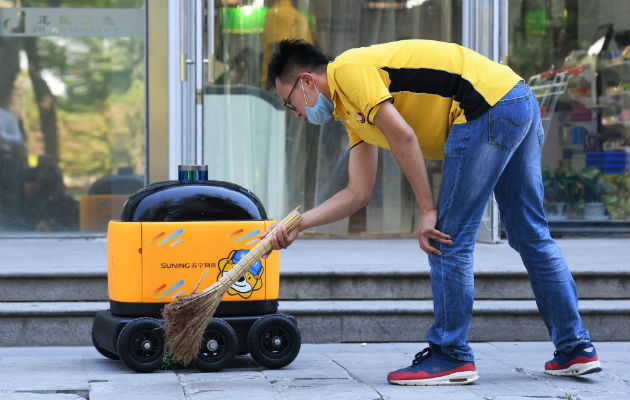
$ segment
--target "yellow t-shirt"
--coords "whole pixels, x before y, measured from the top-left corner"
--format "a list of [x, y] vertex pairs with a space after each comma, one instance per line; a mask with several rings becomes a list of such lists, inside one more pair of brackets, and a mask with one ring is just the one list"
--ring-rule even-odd
[[373, 122], [381, 103], [390, 100], [409, 125], [414, 129], [425, 158], [444, 159], [443, 148], [452, 125], [470, 121], [485, 112], [505, 95], [522, 79], [508, 67], [495, 62], [471, 50], [456, 44], [426, 40], [407, 40], [347, 50], [327, 65], [327, 78], [335, 108], [333, 115], [347, 127], [351, 147], [362, 141], [385, 148], [389, 148], [386, 138]]

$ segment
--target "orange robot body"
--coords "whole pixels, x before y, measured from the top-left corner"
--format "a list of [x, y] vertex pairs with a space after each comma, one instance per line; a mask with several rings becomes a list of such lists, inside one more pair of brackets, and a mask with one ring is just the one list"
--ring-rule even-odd
[[[212, 285], [236, 264], [242, 255], [254, 247], [260, 241], [259, 237], [274, 221], [257, 221], [120, 222], [111, 220], [108, 231], [108, 288], [112, 310], [119, 315], [132, 315], [150, 308], [150, 304], [156, 305], [149, 314], [154, 315], [167, 303], [173, 301], [179, 296], [201, 291]], [[279, 288], [279, 252], [272, 252], [266, 259], [260, 260], [246, 272], [245, 276], [229, 288], [221, 301], [254, 301], [277, 300]]]

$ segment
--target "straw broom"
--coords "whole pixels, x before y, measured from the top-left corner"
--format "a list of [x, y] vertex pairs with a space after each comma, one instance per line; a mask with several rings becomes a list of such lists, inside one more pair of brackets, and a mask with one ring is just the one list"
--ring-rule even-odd
[[[165, 346], [165, 354], [169, 355], [171, 359], [184, 365], [188, 365], [198, 354], [205, 330], [227, 290], [247, 272], [249, 268], [272, 249], [271, 240], [275, 229], [250, 251], [230, 270], [218, 281], [203, 291], [178, 298], [175, 302], [170, 303], [165, 306], [162, 313], [166, 329]], [[278, 225], [285, 225], [288, 231], [295, 229], [302, 220], [298, 207], [286, 216]]]

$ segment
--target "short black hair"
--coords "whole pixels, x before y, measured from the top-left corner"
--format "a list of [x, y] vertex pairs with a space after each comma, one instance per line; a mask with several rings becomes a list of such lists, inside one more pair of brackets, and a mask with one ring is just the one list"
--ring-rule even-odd
[[299, 73], [316, 71], [327, 65], [329, 60], [322, 52], [312, 45], [301, 39], [285, 39], [280, 42], [269, 63], [268, 68], [268, 75], [267, 77], [270, 87], [275, 87], [275, 80], [278, 78], [283, 81], [290, 81]]

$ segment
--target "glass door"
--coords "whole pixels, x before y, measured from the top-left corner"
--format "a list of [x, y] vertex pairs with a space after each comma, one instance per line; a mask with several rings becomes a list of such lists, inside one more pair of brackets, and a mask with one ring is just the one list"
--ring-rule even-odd
[[[461, 43], [462, 0], [397, 0], [375, 1], [351, 0], [204, 0], [204, 35], [195, 41], [204, 44], [202, 59], [208, 59], [203, 75], [203, 136], [196, 139], [203, 147], [202, 161], [209, 166], [209, 178], [230, 181], [246, 187], [260, 197], [270, 217], [279, 218], [297, 205], [310, 209], [347, 185], [348, 138], [342, 124], [332, 121], [322, 127], [308, 124], [284, 110], [278, 97], [266, 81], [266, 66], [279, 41], [285, 38], [299, 38], [315, 45], [331, 58], [350, 48], [397, 40], [416, 38], [443, 40]], [[363, 235], [413, 235], [419, 215], [411, 189], [389, 151], [381, 151], [377, 181], [371, 204], [354, 215], [336, 223], [313, 229], [312, 234]], [[434, 192], [438, 192], [441, 173], [441, 161], [427, 161]], [[180, 57], [190, 78], [194, 68], [189, 51]], [[176, 107], [193, 101], [170, 96]], [[193, 32], [193, 22], [182, 25], [182, 31]], [[176, 4], [170, 8], [175, 13], [184, 14]], [[189, 111], [181, 111], [181, 115], [192, 121]], [[173, 73], [172, 79], [182, 79]], [[175, 39], [170, 42], [177, 46]]]

